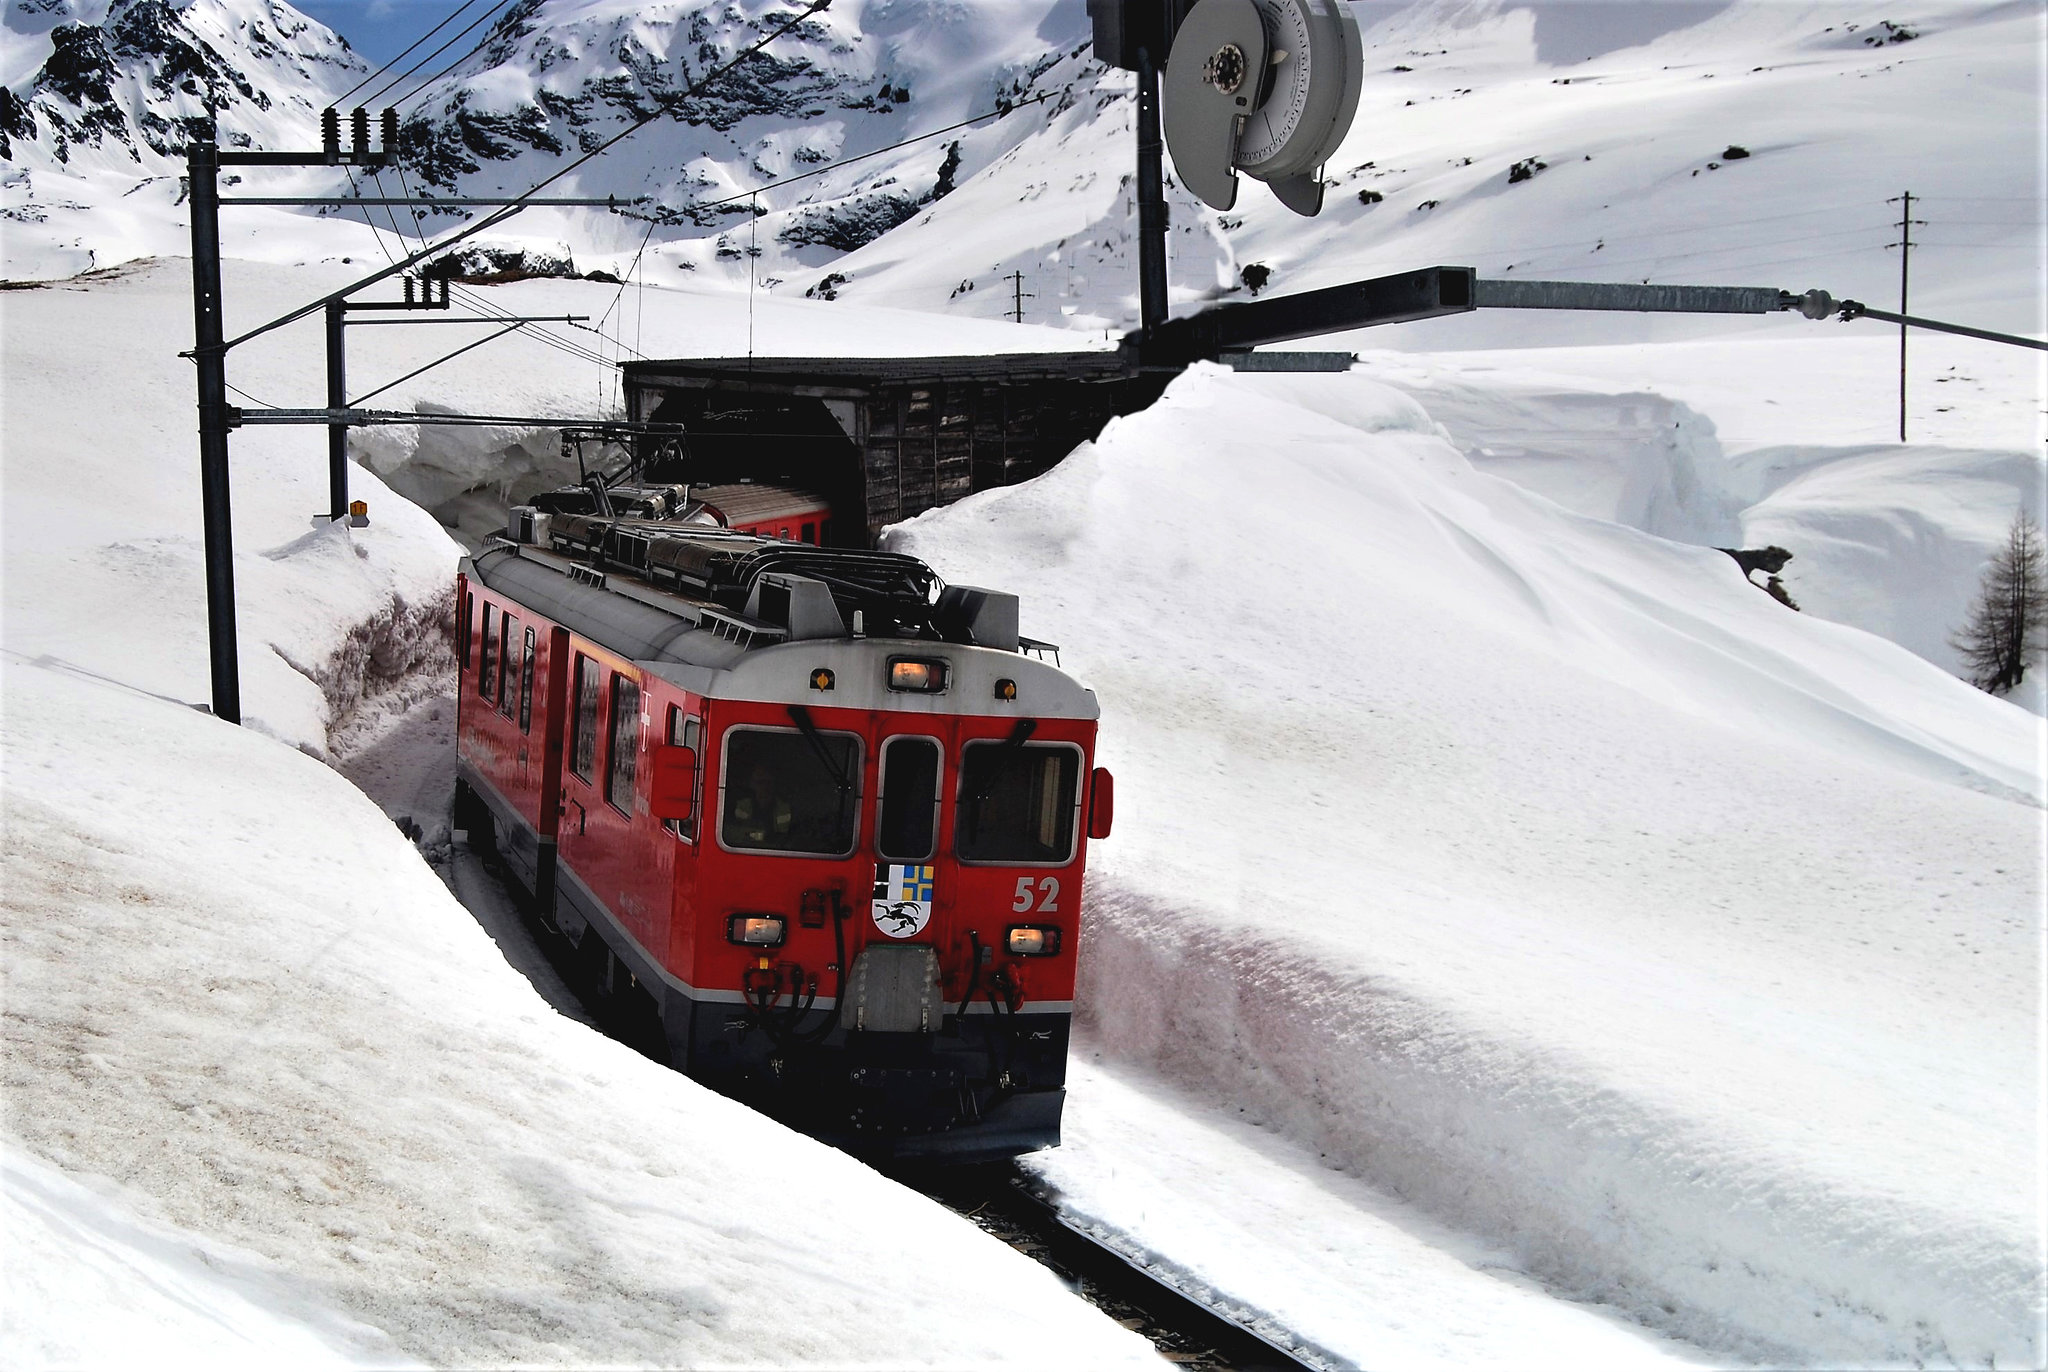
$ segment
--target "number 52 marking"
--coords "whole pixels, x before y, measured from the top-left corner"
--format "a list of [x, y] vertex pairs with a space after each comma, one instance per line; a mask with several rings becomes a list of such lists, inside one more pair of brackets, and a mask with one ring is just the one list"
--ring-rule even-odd
[[1036, 899], [1036, 911], [1040, 913], [1057, 913], [1057, 901], [1059, 893], [1059, 882], [1057, 878], [1048, 876], [1036, 880], [1037, 891], [1034, 893], [1034, 879], [1027, 876], [1018, 878], [1012, 908], [1014, 912], [1022, 913], [1031, 912]]

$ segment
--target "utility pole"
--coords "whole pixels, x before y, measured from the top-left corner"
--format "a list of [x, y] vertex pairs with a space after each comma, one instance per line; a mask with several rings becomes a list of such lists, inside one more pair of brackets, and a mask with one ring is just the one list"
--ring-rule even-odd
[[1908, 301], [1909, 267], [1911, 243], [1910, 228], [1916, 224], [1925, 226], [1926, 222], [1911, 217], [1912, 193], [1906, 190], [1900, 197], [1886, 201], [1902, 205], [1900, 226], [1902, 235], [1900, 242], [1887, 247], [1897, 247], [1901, 253], [1900, 300], [1899, 313], [1901, 317], [1899, 339], [1899, 442], [1907, 442], [1907, 336], [1908, 326], [1903, 317], [1909, 314]]
[[1013, 308], [1010, 315], [1014, 322], [1022, 324], [1022, 301], [1027, 298], [1035, 298], [1034, 294], [1021, 291], [1022, 274], [1020, 269], [1014, 271], [1009, 278], [1013, 283]]
[[1166, 250], [1168, 211], [1163, 192], [1163, 139], [1161, 131], [1159, 70], [1149, 47], [1137, 49], [1137, 143], [1136, 186], [1139, 233], [1140, 329], [1149, 331], [1166, 322], [1168, 288]]
[[188, 146], [188, 177], [193, 258], [195, 326], [193, 357], [197, 372], [204, 548], [209, 627], [210, 695], [213, 715], [234, 724], [241, 723], [228, 460], [229, 417], [226, 392], [218, 202], [219, 147], [210, 137]]
[[[345, 346], [346, 303], [336, 298], [327, 302], [325, 308], [327, 403], [329, 409], [337, 412], [347, 410]], [[329, 519], [338, 521], [347, 516], [349, 504], [347, 442], [349, 427], [344, 421], [328, 424], [329, 484]]]
[[[382, 111], [382, 150], [371, 151], [369, 112], [359, 108], [352, 112], [352, 147], [341, 147], [338, 110], [322, 111], [322, 151], [305, 153], [220, 148], [213, 128], [194, 138], [187, 148], [195, 323], [192, 357], [197, 375], [205, 577], [207, 590], [211, 710], [218, 719], [241, 723], [229, 476], [229, 434], [253, 416], [228, 404], [224, 365], [230, 348], [324, 308], [327, 323], [328, 407], [308, 415], [273, 411], [266, 422], [325, 424], [329, 430], [329, 517], [348, 517], [346, 437], [351, 421], [345, 393], [344, 316], [352, 309], [447, 309], [447, 294], [415, 304], [409, 280], [403, 303], [349, 305], [344, 298], [352, 291], [404, 270], [529, 204], [614, 205], [611, 200], [517, 198], [500, 202], [508, 208], [309, 306], [228, 341], [224, 336], [219, 209], [224, 204], [352, 204], [353, 196], [222, 198], [218, 187], [222, 166], [301, 167], [347, 165], [380, 168], [395, 156], [399, 125], [394, 109]], [[418, 200], [379, 199], [368, 203], [433, 208], [480, 203], [474, 199], [435, 197]]]

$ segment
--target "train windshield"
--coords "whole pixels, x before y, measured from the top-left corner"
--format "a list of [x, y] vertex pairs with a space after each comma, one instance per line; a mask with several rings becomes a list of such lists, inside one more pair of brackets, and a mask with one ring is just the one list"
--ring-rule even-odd
[[720, 838], [728, 848], [842, 856], [854, 847], [861, 747], [854, 735], [817, 731], [735, 729], [726, 736]]
[[962, 754], [960, 802], [956, 822], [957, 856], [967, 862], [1058, 864], [1072, 858], [1081, 756], [1078, 749], [1069, 744], [1036, 744], [987, 740], [967, 743]]

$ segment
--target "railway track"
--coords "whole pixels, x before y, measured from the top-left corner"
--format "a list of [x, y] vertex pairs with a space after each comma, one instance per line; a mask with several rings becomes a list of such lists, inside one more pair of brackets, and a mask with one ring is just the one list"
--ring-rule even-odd
[[[1260, 1333], [1238, 1317], [1186, 1291], [1064, 1216], [1053, 1196], [1016, 1164], [984, 1164], [897, 1175], [895, 1179], [962, 1215], [993, 1236], [1053, 1271], [1074, 1291], [1126, 1327], [1150, 1339], [1168, 1361], [1196, 1372], [1332, 1372], [1348, 1363], [1280, 1333]], [[457, 843], [445, 874], [452, 887], [515, 964], [560, 1009], [659, 1061], [658, 1032], [602, 991], [593, 968], [579, 963], [569, 945], [538, 919], [492, 854]]]
[[1277, 1332], [1263, 1333], [1228, 1312], [1188, 1292], [1062, 1214], [1055, 1197], [1015, 1164], [989, 1164], [899, 1180], [960, 1214], [1059, 1276], [1070, 1288], [1118, 1322], [1150, 1339], [1168, 1361], [1201, 1372], [1225, 1368], [1242, 1372], [1331, 1372], [1349, 1363]]

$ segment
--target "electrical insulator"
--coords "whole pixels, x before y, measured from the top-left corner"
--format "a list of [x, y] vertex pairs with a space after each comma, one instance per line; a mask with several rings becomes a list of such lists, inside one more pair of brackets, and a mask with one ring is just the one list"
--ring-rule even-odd
[[329, 163], [337, 162], [340, 154], [340, 117], [338, 109], [334, 107], [326, 107], [321, 114], [322, 147], [324, 155]]
[[387, 107], [382, 110], [381, 125], [382, 153], [388, 158], [396, 155], [399, 137], [399, 122], [397, 110], [392, 107]]
[[370, 152], [370, 132], [369, 113], [365, 107], [356, 107], [352, 112], [351, 127], [354, 158], [366, 160]]

